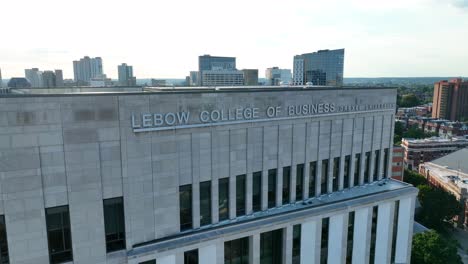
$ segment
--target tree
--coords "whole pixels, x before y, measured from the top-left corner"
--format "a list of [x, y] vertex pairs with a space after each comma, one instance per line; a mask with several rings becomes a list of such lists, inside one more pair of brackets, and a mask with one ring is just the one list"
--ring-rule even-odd
[[420, 105], [421, 103], [417, 96], [415, 94], [411, 93], [409, 94], [404, 94], [401, 98], [400, 103], [400, 107], [412, 107]]
[[428, 183], [428, 182], [424, 176], [418, 173], [414, 172], [410, 170], [405, 169], [404, 174], [404, 182], [406, 182], [413, 185], [413, 186], [417, 187], [420, 185], [427, 185]]
[[426, 185], [418, 185], [419, 190], [418, 199], [421, 205], [421, 209], [415, 218], [424, 225], [435, 230], [443, 231], [445, 227], [449, 227], [454, 217], [460, 213], [462, 209], [460, 203], [455, 196], [439, 188]]
[[457, 253], [457, 242], [453, 240], [447, 240], [442, 237], [434, 230], [430, 230], [430, 231], [422, 233], [417, 234], [413, 236], [412, 248], [411, 263], [414, 264], [462, 264], [461, 258]]

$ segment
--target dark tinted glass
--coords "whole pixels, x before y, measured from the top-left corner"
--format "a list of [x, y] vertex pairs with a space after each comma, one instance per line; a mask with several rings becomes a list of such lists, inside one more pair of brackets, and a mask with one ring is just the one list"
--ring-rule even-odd
[[198, 264], [198, 249], [195, 249], [190, 251], [184, 252], [184, 264]]
[[282, 245], [283, 241], [282, 236], [282, 229], [278, 229], [270, 232], [262, 233], [260, 237], [260, 264], [282, 264], [282, 252], [283, 250]]
[[388, 178], [388, 171], [389, 167], [388, 169], [389, 159], [389, 149], [387, 148], [385, 149], [384, 150], [384, 168], [383, 166], [384, 176], [386, 178]]
[[369, 262], [371, 264], [375, 263], [375, 251], [376, 239], [377, 225], [378, 211], [378, 207], [374, 205], [373, 210], [372, 220], [371, 235], [370, 253], [370, 257]]
[[261, 210], [261, 206], [262, 186], [262, 172], [254, 172], [253, 175], [253, 180], [252, 189], [253, 187], [252, 194], [252, 209], [255, 213], [256, 212]]
[[358, 186], [359, 184], [360, 170], [361, 158], [361, 154], [356, 154], [355, 157], [355, 162], [354, 179], [354, 186]]
[[296, 167], [296, 200], [302, 200], [303, 198], [303, 193], [304, 175], [304, 164], [298, 164]]
[[349, 212], [348, 226], [346, 252], [346, 263], [351, 263], [352, 261], [353, 240], [354, 228], [354, 212]]
[[346, 155], [348, 156], [345, 156], [344, 168], [344, 172], [343, 187], [344, 189], [349, 188], [350, 172], [351, 167], [350, 164], [351, 160], [351, 156], [350, 155]]
[[378, 174], [380, 162], [380, 150], [377, 150], [373, 153], [375, 153], [374, 168], [373, 179], [374, 181], [378, 179]]
[[301, 225], [299, 224], [293, 226], [293, 240], [292, 259], [292, 264], [300, 264], [300, 260], [301, 234]]
[[282, 203], [285, 204], [289, 203], [290, 201], [290, 192], [291, 172], [291, 167], [289, 166], [283, 168], [283, 178]]
[[225, 264], [249, 264], [249, 237], [244, 237], [246, 238], [242, 238], [225, 242], [224, 247], [224, 256]]
[[222, 178], [224, 179], [219, 179], [219, 220], [221, 221], [229, 219], [229, 178]]
[[321, 194], [325, 194], [327, 193], [327, 189], [328, 173], [328, 159], [324, 160], [322, 160], [321, 177]]
[[322, 264], [326, 264], [328, 261], [328, 246], [329, 226], [329, 218], [323, 218], [322, 220], [321, 239], [321, 252], [320, 263]]
[[371, 152], [366, 152], [365, 155], [365, 166], [364, 179], [364, 183], [368, 183], [371, 176], [370, 171], [371, 173], [370, 168], [371, 163], [370, 160]]
[[194, 228], [193, 227], [192, 212], [192, 186], [193, 185], [189, 184], [188, 185], [184, 185], [179, 187], [179, 191], [180, 213], [180, 230], [182, 231], [190, 229]]
[[339, 175], [340, 161], [340, 157], [335, 157], [333, 161], [333, 168], [332, 191], [338, 191], [339, 187]]
[[147, 260], [149, 261], [140, 262], [139, 264], [156, 264], [156, 260]]
[[276, 201], [276, 187], [277, 173], [276, 169], [271, 169], [269, 170], [268, 171], [268, 208], [271, 208], [275, 207]]
[[117, 198], [105, 199], [104, 202], [104, 218], [105, 226], [106, 244], [106, 248], [107, 252], [110, 252], [125, 249], [125, 228], [124, 211], [123, 200], [122, 196]]
[[245, 209], [246, 207], [246, 175], [240, 175], [236, 177], [236, 216], [240, 216], [245, 215], [246, 211]]
[[200, 185], [200, 225], [206, 225], [211, 224], [212, 219], [211, 218], [211, 181], [207, 181], [205, 182], [201, 182]]
[[316, 177], [318, 176], [316, 175], [317, 169], [317, 162], [315, 161], [310, 163], [309, 178], [309, 197], [315, 197], [316, 192], [315, 191]]
[[50, 261], [50, 263], [60, 263], [74, 260], [73, 259], [73, 256], [71, 244], [71, 234], [69, 220], [69, 211], [68, 206], [58, 206], [60, 207], [47, 208], [45, 209], [46, 213], [46, 221], [48, 241]]

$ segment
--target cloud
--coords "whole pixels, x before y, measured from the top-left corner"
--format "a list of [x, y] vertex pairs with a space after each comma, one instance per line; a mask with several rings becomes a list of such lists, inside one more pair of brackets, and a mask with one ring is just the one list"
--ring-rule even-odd
[[463, 8], [468, 10], [468, 0], [452, 0], [450, 1], [452, 5], [459, 8]]

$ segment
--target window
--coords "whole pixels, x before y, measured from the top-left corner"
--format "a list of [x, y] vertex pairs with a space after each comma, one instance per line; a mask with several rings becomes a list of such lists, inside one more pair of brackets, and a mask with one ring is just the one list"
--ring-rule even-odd
[[179, 187], [179, 191], [180, 213], [180, 230], [182, 231], [190, 229], [194, 228], [193, 227], [192, 212], [192, 186], [193, 185], [189, 184], [188, 185], [184, 185]]
[[276, 188], [277, 170], [275, 169], [271, 169], [269, 170], [268, 171], [268, 208], [271, 208], [275, 207], [276, 201]]
[[300, 258], [301, 238], [301, 225], [299, 224], [293, 226], [293, 240], [292, 259], [292, 264], [300, 264]]
[[69, 211], [68, 206], [58, 206], [60, 207], [46, 208], [46, 220], [48, 243], [49, 247], [50, 263], [61, 263], [73, 260], [73, 256], [71, 242], [71, 236], [69, 216]]
[[290, 185], [291, 179], [290, 175], [291, 171], [291, 167], [289, 166], [283, 168], [283, 180], [282, 203], [285, 204], [286, 204], [290, 202]]
[[304, 164], [298, 164], [296, 167], [296, 200], [302, 200], [303, 198], [303, 193], [304, 175]]
[[253, 187], [252, 194], [252, 208], [253, 212], [257, 212], [261, 210], [261, 206], [262, 188], [262, 173], [261, 171], [259, 172], [254, 172], [253, 175], [253, 180], [252, 189]]
[[355, 213], [354, 212], [350, 212], [349, 214], [348, 225], [347, 239], [346, 258], [346, 263], [352, 263], [352, 258], [353, 244], [354, 224], [354, 217]]
[[370, 256], [369, 263], [371, 264], [375, 263], [375, 254], [376, 236], [377, 228], [378, 210], [378, 206], [374, 206], [373, 208], [372, 221], [371, 233], [370, 250]]
[[242, 238], [225, 242], [224, 245], [224, 263], [227, 264], [249, 264], [249, 237], [244, 237], [246, 238]]
[[221, 221], [229, 219], [229, 178], [222, 178], [224, 179], [219, 179], [219, 220]]
[[351, 156], [350, 155], [346, 155], [348, 156], [345, 156], [344, 171], [343, 187], [344, 189], [349, 188], [350, 172], [351, 167], [350, 164], [351, 160]]
[[379, 169], [380, 161], [380, 150], [375, 150], [375, 155], [374, 166], [373, 181], [376, 181], [378, 178]]
[[391, 259], [391, 263], [394, 263], [395, 259], [396, 249], [396, 244], [398, 229], [398, 225], [399, 207], [399, 201], [398, 199], [395, 203], [394, 215], [393, 222], [393, 227], [392, 242]]
[[117, 198], [105, 199], [103, 203], [104, 203], [104, 220], [105, 224], [106, 244], [106, 249], [108, 253], [114, 251], [125, 249], [125, 228], [124, 211], [123, 200], [122, 196]]
[[190, 251], [184, 252], [184, 264], [198, 264], [198, 249], [195, 249]]
[[140, 262], [139, 264], [156, 264], [156, 260], [147, 260], [149, 261]]
[[366, 152], [365, 155], [365, 160], [364, 183], [368, 183], [371, 175], [370, 172], [370, 164], [371, 166], [370, 160], [370, 156], [371, 152]]
[[322, 264], [326, 264], [328, 261], [328, 245], [329, 225], [329, 218], [324, 218], [322, 219], [321, 238], [321, 244], [320, 259], [320, 263]]
[[333, 192], [338, 191], [339, 187], [339, 175], [340, 161], [340, 157], [335, 157], [333, 161], [333, 169], [332, 190]]
[[282, 245], [283, 241], [282, 234], [282, 229], [278, 229], [270, 232], [262, 233], [260, 237], [260, 264], [282, 264], [282, 253], [283, 249]]
[[[389, 167], [388, 169], [389, 157], [389, 150], [390, 149], [386, 148], [384, 150], [384, 168], [383, 166], [384, 173], [384, 177], [387, 178], [388, 178], [388, 171]], [[398, 165], [400, 165], [399, 163]]]
[[315, 181], [317, 169], [317, 163], [315, 160], [314, 162], [310, 162], [309, 179], [309, 197], [314, 197], [315, 195]]
[[200, 225], [202, 226], [206, 225], [211, 224], [212, 221], [211, 216], [211, 181], [200, 182]]
[[4, 215], [0, 215], [0, 263], [3, 264], [8, 264], [9, 262], [9, 254], [7, 241], [7, 237], [6, 228], [5, 219]]
[[236, 178], [236, 216], [240, 216], [245, 215], [246, 211], [246, 175], [238, 175]]
[[361, 159], [361, 154], [359, 153], [355, 155], [355, 162], [354, 179], [354, 186], [358, 186], [359, 184], [360, 171]]
[[324, 160], [322, 160], [321, 179], [321, 194], [325, 194], [327, 193], [327, 189], [328, 173], [328, 159]]

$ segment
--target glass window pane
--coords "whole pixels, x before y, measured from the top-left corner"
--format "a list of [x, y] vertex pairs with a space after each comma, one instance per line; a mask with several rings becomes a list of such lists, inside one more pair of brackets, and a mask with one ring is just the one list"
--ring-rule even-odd
[[272, 208], [275, 207], [276, 203], [276, 186], [277, 174], [277, 170], [275, 169], [272, 169], [268, 170], [268, 208]]
[[327, 192], [328, 173], [328, 159], [324, 160], [322, 160], [321, 177], [321, 194], [326, 194]]
[[285, 167], [283, 167], [283, 182], [282, 199], [282, 203], [285, 204], [289, 203], [290, 201], [290, 184], [291, 180], [290, 175], [291, 167], [289, 166]]
[[350, 170], [350, 163], [351, 157], [352, 156], [349, 155], [345, 156], [344, 171], [343, 187], [344, 189], [349, 188]]
[[380, 162], [380, 150], [377, 150], [373, 153], [375, 153], [374, 168], [374, 170], [373, 179], [374, 181], [378, 179], [378, 174]]
[[106, 240], [106, 249], [108, 253], [114, 251], [125, 249], [125, 223], [124, 216], [123, 197], [118, 197], [116, 198], [106, 199], [103, 201], [104, 205], [104, 217]]
[[9, 255], [7, 239], [7, 235], [5, 221], [4, 215], [0, 215], [0, 261], [1, 264], [8, 264], [9, 262]]
[[236, 177], [236, 216], [240, 216], [245, 215], [246, 211], [245, 212], [246, 202], [246, 175], [240, 175]]
[[260, 264], [282, 264], [282, 255], [283, 249], [282, 245], [283, 241], [282, 234], [282, 229], [278, 229], [270, 232], [262, 233], [260, 237]]
[[198, 264], [198, 249], [195, 249], [190, 251], [184, 252], [184, 264]]
[[211, 224], [211, 181], [207, 181], [205, 182], [201, 182], [200, 185], [200, 222], [201, 226]]
[[192, 186], [193, 185], [189, 184], [188, 185], [184, 185], [179, 187], [179, 192], [180, 212], [180, 230], [182, 231], [193, 228], [192, 215]]
[[384, 173], [384, 177], [387, 178], [388, 178], [388, 171], [389, 167], [388, 169], [389, 159], [389, 150], [387, 147], [384, 151], [384, 168], [383, 166]]
[[365, 166], [364, 179], [364, 183], [368, 183], [371, 175], [370, 172], [370, 158], [371, 152], [366, 152], [365, 155]]
[[304, 173], [304, 164], [298, 164], [296, 167], [296, 200], [302, 200], [303, 198], [303, 191]]
[[221, 221], [229, 219], [229, 178], [228, 178], [219, 179], [219, 220]]
[[292, 264], [300, 264], [300, 260], [301, 236], [301, 225], [299, 224], [293, 226], [293, 240], [292, 259]]
[[358, 186], [359, 184], [360, 170], [361, 158], [361, 154], [356, 154], [355, 157], [355, 162], [354, 179], [354, 186]]
[[315, 197], [316, 192], [315, 191], [315, 183], [317, 166], [317, 162], [315, 161], [310, 163], [309, 180], [309, 197]]
[[224, 247], [224, 256], [225, 264], [249, 264], [249, 237], [244, 237], [246, 238], [242, 238], [230, 241], [225, 242]]
[[69, 215], [68, 206], [58, 206], [60, 207], [46, 208], [45, 212], [46, 214], [46, 222], [50, 261], [52, 263], [60, 263], [73, 260], [72, 250], [71, 243], [71, 234], [69, 226]]
[[323, 218], [322, 221], [321, 240], [321, 250], [320, 263], [322, 264], [326, 264], [328, 261], [328, 246], [329, 226], [329, 218]]
[[333, 161], [333, 169], [332, 190], [333, 192], [338, 191], [339, 187], [339, 175], [340, 161], [340, 157], [335, 157]]
[[254, 172], [253, 175], [253, 183], [252, 188], [253, 186], [252, 195], [252, 209], [255, 213], [256, 212], [261, 210], [261, 205], [262, 185], [262, 172]]

